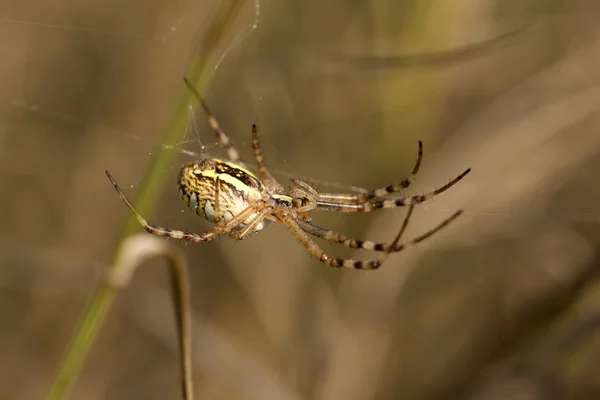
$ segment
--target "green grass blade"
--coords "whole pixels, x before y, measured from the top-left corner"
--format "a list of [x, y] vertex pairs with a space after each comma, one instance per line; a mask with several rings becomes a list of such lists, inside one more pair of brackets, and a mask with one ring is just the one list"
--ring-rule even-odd
[[[57, 376], [47, 397], [48, 400], [63, 400], [67, 398], [71, 391], [97, 335], [116, 297], [117, 290], [101, 283], [94, 294], [93, 298], [79, 326], [75, 337], [68, 351], [59, 368]], [[202, 94], [205, 90], [213, 74], [211, 55], [230, 26], [245, 2], [232, 0], [224, 4], [215, 16], [203, 39], [202, 53], [197, 59], [188, 78]], [[152, 212], [154, 202], [159, 196], [163, 183], [163, 174], [157, 173], [172, 165], [174, 152], [164, 151], [155, 151], [148, 166], [134, 205], [141, 214], [148, 215]], [[174, 112], [164, 131], [161, 141], [162, 145], [174, 145], [182, 140], [186, 134], [189, 115], [190, 93], [185, 88], [182, 80], [182, 93]], [[119, 251], [123, 240], [138, 230], [139, 226], [134, 216], [130, 215], [123, 228], [118, 241], [113, 250], [107, 273], [107, 276], [114, 267], [115, 258]], [[111, 190], [108, 184], [106, 190]], [[104, 174], [103, 170], [97, 173]]]

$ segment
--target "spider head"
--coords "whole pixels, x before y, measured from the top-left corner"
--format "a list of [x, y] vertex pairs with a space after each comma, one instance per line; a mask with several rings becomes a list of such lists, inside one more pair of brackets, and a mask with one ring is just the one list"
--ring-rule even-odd
[[318, 192], [311, 186], [307, 183], [297, 178], [293, 178], [290, 187], [289, 195], [292, 199], [293, 204], [297, 211], [301, 213], [307, 212], [316, 208], [318, 196]]

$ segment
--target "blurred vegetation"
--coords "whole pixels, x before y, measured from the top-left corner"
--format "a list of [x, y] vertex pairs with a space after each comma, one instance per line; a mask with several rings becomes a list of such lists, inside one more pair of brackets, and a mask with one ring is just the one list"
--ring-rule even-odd
[[[209, 104], [246, 159], [251, 159], [250, 126], [258, 122], [267, 162], [284, 182], [291, 176], [305, 176], [325, 190], [383, 186], [411, 172], [419, 138], [425, 142], [424, 166], [411, 193], [429, 191], [471, 166], [474, 172], [451, 191], [416, 209], [408, 236], [423, 232], [461, 207], [467, 212], [458, 222], [420, 246], [393, 256], [382, 270], [367, 273], [326, 269], [278, 225], [242, 243], [225, 239], [205, 245], [177, 244], [187, 254], [192, 278], [195, 383], [197, 398], [224, 399], [580, 399], [600, 397], [597, 333], [599, 208], [600, 118], [600, 6], [593, 0], [465, 1], [245, 1], [223, 37], [209, 34], [225, 2], [180, 0], [173, 2], [6, 2], [1, 25], [0, 175], [4, 189], [0, 218], [6, 228], [0, 239], [0, 399], [40, 399], [48, 393], [77, 326], [110, 259], [111, 250], [128, 213], [103, 174], [108, 167], [132, 199], [144, 184], [144, 172], [161, 151], [173, 159], [149, 174], [164, 185], [149, 198], [157, 205], [146, 217], [154, 223], [201, 232], [211, 226], [184, 209], [174, 184], [179, 167], [191, 158], [185, 151], [222, 155], [201, 113], [172, 151], [162, 134], [183, 93], [182, 77], [209, 47], [217, 64], [205, 92]], [[176, 332], [171, 311], [168, 276], [153, 260], [116, 299], [72, 393], [74, 399], [151, 399], [180, 397]], [[357, 238], [390, 241], [402, 220], [403, 210], [388, 210], [366, 215], [315, 214], [316, 222]], [[325, 244], [327, 251], [344, 256], [353, 252]]]
[[[59, 370], [58, 375], [48, 397], [50, 400], [67, 398], [75, 381], [79, 375], [84, 361], [115, 299], [118, 289], [101, 282], [97, 289], [68, 353]], [[209, 61], [214, 44], [218, 42], [241, 7], [243, 2], [230, 2], [221, 9], [213, 19], [212, 24], [206, 33], [205, 45], [202, 52], [193, 66], [187, 79], [195, 86], [203, 89], [207, 86], [213, 65]], [[173, 162], [173, 151], [159, 151], [151, 159], [144, 179], [142, 183], [134, 206], [139, 213], [146, 215], [150, 213], [155, 199], [159, 195], [163, 180], [160, 172]], [[189, 120], [189, 105], [193, 95], [187, 88], [183, 93], [168, 124], [164, 131], [161, 141], [162, 146], [174, 147], [186, 137]], [[121, 242], [136, 231], [139, 227], [139, 223], [134, 215], [130, 213], [120, 238]], [[121, 250], [123, 244], [119, 243], [114, 248], [111, 262], [106, 271], [107, 277], [115, 273], [117, 255]], [[183, 393], [189, 393], [193, 391], [191, 387], [186, 387]], [[190, 373], [189, 369], [184, 372], [186, 375]]]

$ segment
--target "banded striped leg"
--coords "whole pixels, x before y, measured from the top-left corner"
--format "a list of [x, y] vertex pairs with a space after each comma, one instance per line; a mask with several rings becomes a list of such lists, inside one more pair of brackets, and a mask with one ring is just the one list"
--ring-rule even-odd
[[284, 189], [274, 178], [268, 170], [264, 162], [264, 158], [261, 151], [259, 142], [258, 137], [258, 133], [256, 124], [252, 124], [252, 146], [255, 157], [257, 164], [258, 169], [260, 174], [263, 179], [263, 184], [265, 184], [269, 190], [275, 193], [283, 193]]
[[242, 240], [248, 237], [249, 234], [254, 231], [257, 225], [265, 219], [268, 215], [272, 213], [272, 208], [265, 208], [256, 215], [249, 224], [247, 224], [240, 232], [234, 231], [230, 231], [229, 236], [237, 240]]
[[215, 133], [219, 142], [227, 151], [230, 161], [242, 167], [246, 167], [244, 163], [241, 159], [239, 152], [235, 148], [231, 140], [225, 133], [202, 97], [185, 76], [184, 81], [187, 87], [200, 104], [204, 111], [207, 117], [208, 123]]
[[467, 175], [472, 170], [469, 168], [447, 184], [438, 189], [428, 193], [405, 198], [380, 200], [376, 199], [372, 199], [362, 203], [358, 203], [358, 195], [352, 198], [357, 202], [353, 204], [349, 201], [345, 201], [350, 197], [348, 195], [326, 194], [319, 194], [319, 198], [317, 201], [317, 209], [345, 212], [369, 212], [376, 209], [401, 207], [421, 203], [445, 191], [454, 185]]
[[260, 203], [265, 204], [260, 200], [251, 204], [230, 220], [222, 227], [218, 226], [207, 232], [199, 234], [177, 230], [173, 230], [149, 224], [135, 209], [123, 192], [108, 170], [105, 170], [106, 174], [122, 200], [136, 217], [138, 221], [146, 231], [154, 235], [176, 239], [180, 239], [192, 242], [206, 242], [214, 239], [224, 234], [227, 234], [257, 211], [261, 211]]
[[[361, 249], [384, 252], [399, 252], [428, 238], [449, 224], [461, 215], [463, 211], [459, 210], [436, 226], [423, 234], [415, 238], [403, 243], [392, 244], [378, 243], [376, 242], [351, 239], [344, 235], [315, 225], [309, 222], [302, 221], [298, 221], [299, 226], [306, 232], [315, 236], [333, 243], [337, 243], [353, 249]], [[411, 204], [409, 210], [415, 205]]]
[[409, 176], [403, 179], [398, 183], [389, 185], [382, 188], [375, 189], [370, 191], [366, 193], [362, 193], [357, 195], [357, 203], [363, 203], [373, 198], [378, 197], [382, 197], [399, 191], [408, 187], [413, 182], [422, 162], [423, 152], [423, 144], [420, 139], [418, 142], [418, 154], [416, 162], [412, 172]]
[[381, 266], [393, 251], [391, 250], [397, 247], [408, 225], [411, 216], [414, 210], [415, 205], [410, 205], [400, 230], [390, 245], [388, 249], [381, 254], [379, 258], [379, 266]]
[[423, 153], [423, 145], [422, 141], [418, 141], [418, 156], [412, 172], [408, 177], [402, 179], [400, 182], [383, 187], [368, 191], [364, 193], [354, 194], [346, 194], [342, 193], [338, 194], [330, 193], [326, 193], [318, 194], [318, 198], [324, 202], [333, 202], [341, 204], [356, 205], [364, 204], [370, 200], [376, 198], [384, 197], [397, 192], [410, 186], [419, 170], [422, 161]]
[[356, 269], [362, 269], [369, 270], [378, 269], [385, 261], [389, 255], [399, 244], [399, 242], [407, 226], [413, 211], [415, 205], [410, 205], [409, 209], [406, 215], [401, 228], [393, 241], [388, 248], [377, 260], [367, 261], [348, 259], [334, 258], [330, 258], [321, 247], [317, 245], [303, 229], [299, 223], [302, 221], [297, 221], [287, 215], [281, 218], [281, 221], [285, 223], [293, 234], [307, 249], [313, 256], [330, 267], [340, 268], [341, 267]]

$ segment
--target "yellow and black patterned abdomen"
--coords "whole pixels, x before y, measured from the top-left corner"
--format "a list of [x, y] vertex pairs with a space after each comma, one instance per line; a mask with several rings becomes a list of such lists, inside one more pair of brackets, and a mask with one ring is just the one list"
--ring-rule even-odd
[[[247, 209], [254, 202], [261, 199], [260, 191], [262, 184], [260, 180], [248, 170], [232, 163], [217, 159], [204, 159], [188, 164], [182, 168], [178, 177], [178, 189], [183, 201], [200, 216], [214, 223], [216, 214], [221, 225], [225, 224], [235, 216]], [[234, 229], [240, 230], [254, 218], [255, 214], [253, 213]], [[254, 230], [259, 231], [263, 229], [264, 223], [260, 222]]]

